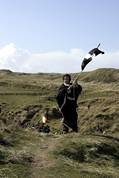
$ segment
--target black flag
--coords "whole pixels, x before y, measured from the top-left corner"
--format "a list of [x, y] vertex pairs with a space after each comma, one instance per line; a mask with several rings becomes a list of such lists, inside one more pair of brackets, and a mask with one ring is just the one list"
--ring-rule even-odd
[[104, 52], [98, 49], [98, 48], [100, 45], [100, 43], [97, 47], [97, 48], [95, 48], [89, 51], [87, 55], [85, 56], [83, 61], [81, 65], [81, 70], [83, 71], [87, 64], [92, 60], [94, 56], [96, 56], [100, 54], [104, 54]]

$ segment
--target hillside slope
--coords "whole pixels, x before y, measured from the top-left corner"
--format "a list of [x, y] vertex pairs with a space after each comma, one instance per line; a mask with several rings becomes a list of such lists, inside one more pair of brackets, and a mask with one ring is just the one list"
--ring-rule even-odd
[[80, 77], [82, 81], [87, 82], [91, 82], [91, 81], [95, 82], [108, 83], [119, 82], [119, 69], [115, 69], [111, 68], [112, 69], [106, 68], [101, 68], [96, 70], [95, 70], [91, 72], [85, 72], [80, 76], [82, 77]]
[[[76, 134], [74, 133], [70, 133], [66, 135], [61, 135], [61, 122], [60, 124], [61, 115], [58, 110], [55, 98], [58, 89], [62, 81], [62, 74], [43, 74], [41, 73], [37, 74], [15, 73], [11, 71], [5, 70], [0, 71], [0, 175], [2, 178], [6, 177], [11, 178], [17, 177], [22, 178], [26, 177], [31, 178], [45, 178], [54, 177], [58, 178], [62, 177], [67, 178], [79, 177], [93, 178], [97, 177], [102, 178], [117, 178], [119, 173], [118, 171], [119, 155], [119, 86], [119, 69], [99, 69], [91, 72], [85, 72], [80, 75], [79, 83], [83, 86], [83, 90], [82, 94], [79, 98], [78, 103], [78, 110], [79, 119], [78, 121], [80, 132]], [[41, 122], [42, 117], [47, 110], [49, 119], [48, 124], [52, 132], [47, 135], [39, 133], [34, 126]]]

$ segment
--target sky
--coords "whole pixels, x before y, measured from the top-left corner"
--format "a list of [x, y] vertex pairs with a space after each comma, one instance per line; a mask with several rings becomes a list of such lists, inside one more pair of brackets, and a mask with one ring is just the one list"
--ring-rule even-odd
[[118, 36], [119, 28], [118, 18], [119, 16], [119, 1], [117, 0], [56, 0], [0, 0], [0, 69], [7, 69], [11, 70], [15, 72], [26, 72], [30, 73], [45, 72], [56, 72], [65, 73], [80, 72], [81, 64], [84, 57], [91, 49], [95, 47], [101, 42], [100, 50], [106, 51], [104, 55], [100, 55], [91, 62], [86, 66], [85, 71], [91, 71], [100, 68], [115, 68], [119, 69], [119, 34]]

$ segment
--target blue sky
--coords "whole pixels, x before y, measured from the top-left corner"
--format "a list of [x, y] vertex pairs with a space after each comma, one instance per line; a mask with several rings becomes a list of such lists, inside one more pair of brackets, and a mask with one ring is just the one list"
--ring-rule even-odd
[[[94, 0], [0, 0], [0, 64], [0, 68], [8, 68], [14, 71], [33, 72], [77, 72], [78, 70], [77, 64], [81, 65], [80, 64], [83, 57], [90, 49], [98, 45], [98, 43], [102, 43], [100, 49], [102, 49], [106, 52], [104, 56], [100, 56], [97, 63], [86, 69], [91, 70], [101, 67], [113, 67], [119, 68], [119, 44], [118, 46], [119, 37], [118, 33], [119, 29], [118, 17], [119, 17], [119, 0], [102, 0], [98, 1]], [[104, 57], [107, 60], [105, 65], [103, 66], [103, 62], [99, 64], [99, 60], [103, 61]], [[55, 63], [54, 68], [50, 69], [45, 66], [50, 65]], [[38, 64], [34, 67], [34, 60]], [[114, 56], [116, 59], [112, 59]]]

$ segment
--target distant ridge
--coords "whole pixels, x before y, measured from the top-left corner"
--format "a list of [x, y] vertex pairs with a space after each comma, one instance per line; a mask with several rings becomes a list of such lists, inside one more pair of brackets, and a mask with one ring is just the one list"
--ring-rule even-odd
[[90, 81], [99, 82], [108, 83], [115, 82], [119, 82], [119, 69], [109, 68], [99, 68], [101, 69], [97, 69], [93, 71], [89, 72], [84, 72], [82, 73], [80, 78], [78, 79], [83, 81], [86, 82], [92, 82]]
[[5, 74], [9, 73], [13, 73], [11, 70], [7, 69], [0, 69], [0, 73], [7, 73]]
[[[119, 69], [111, 68], [99, 68], [101, 69], [97, 69], [93, 71], [87, 72], [82, 72], [79, 78], [79, 81], [90, 82], [100, 82], [104, 83], [119, 82]], [[50, 76], [56, 76], [56, 78], [61, 78], [62, 73], [40, 73], [42, 72], [34, 73], [30, 73], [18, 72], [14, 72], [10, 70], [6, 69], [1, 69], [0, 71], [0, 75], [26, 75], [26, 76], [29, 75], [33, 76], [35, 75], [42, 76], [46, 76], [46, 78]], [[78, 73], [77, 74], [78, 76]]]

